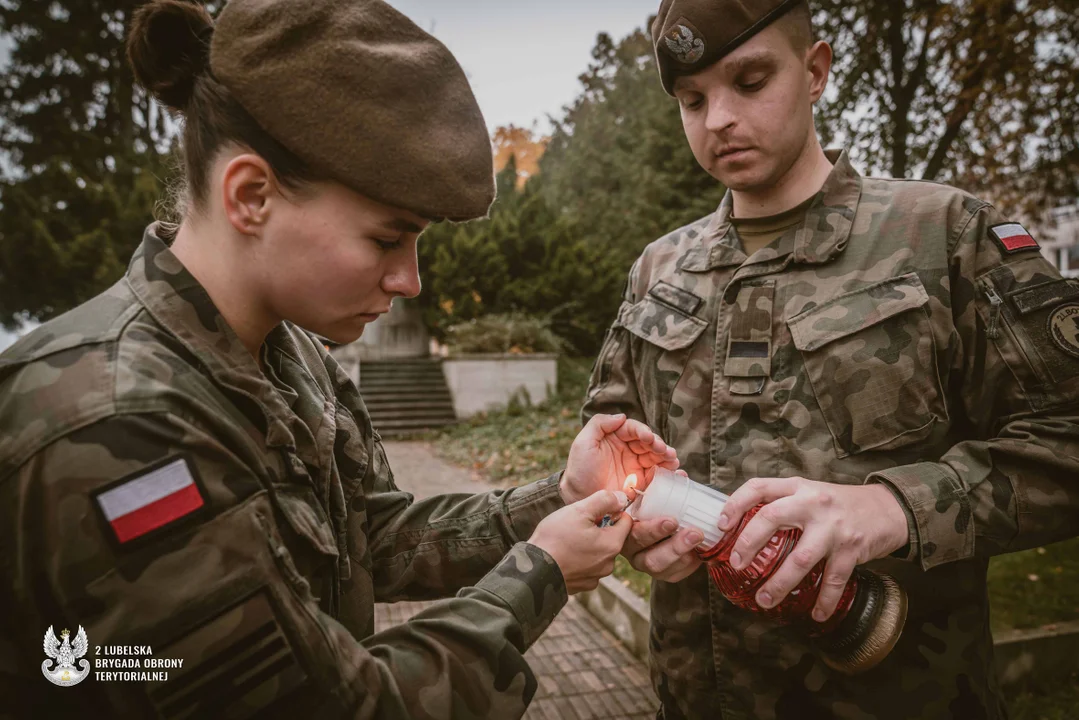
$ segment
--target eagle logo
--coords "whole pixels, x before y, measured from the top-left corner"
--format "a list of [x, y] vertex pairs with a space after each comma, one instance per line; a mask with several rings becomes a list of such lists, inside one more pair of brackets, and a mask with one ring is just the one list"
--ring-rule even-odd
[[692, 64], [700, 60], [705, 51], [705, 45], [703, 39], [695, 37], [694, 32], [684, 24], [677, 24], [665, 35], [664, 39], [667, 47], [680, 63]]
[[87, 653], [88, 643], [86, 634], [82, 626], [80, 625], [73, 644], [69, 642], [70, 632], [67, 628], [61, 632], [62, 642], [57, 638], [51, 625], [44, 635], [43, 649], [48, 658], [42, 664], [42, 671], [45, 677], [55, 685], [67, 687], [76, 685], [86, 678], [90, 671], [90, 662], [84, 659], [80, 660]]

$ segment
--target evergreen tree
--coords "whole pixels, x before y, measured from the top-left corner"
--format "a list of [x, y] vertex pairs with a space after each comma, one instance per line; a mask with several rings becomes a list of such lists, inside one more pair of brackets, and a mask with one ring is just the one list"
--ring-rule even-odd
[[137, 88], [124, 58], [124, 30], [137, 0], [6, 0], [0, 3], [0, 31], [14, 40], [11, 59], [0, 82], [0, 147], [12, 168], [0, 181], [0, 324], [13, 327], [23, 318], [45, 319], [73, 307], [115, 282], [121, 275], [162, 192], [172, 129], [164, 111]]

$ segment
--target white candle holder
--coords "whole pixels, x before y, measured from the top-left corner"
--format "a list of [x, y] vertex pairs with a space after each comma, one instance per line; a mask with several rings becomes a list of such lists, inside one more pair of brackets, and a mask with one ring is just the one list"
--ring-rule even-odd
[[704, 550], [714, 547], [724, 535], [718, 528], [720, 515], [729, 496], [664, 468], [656, 468], [654, 477], [648, 486], [638, 493], [636, 498], [626, 511], [635, 521], [648, 520], [664, 517], [676, 518], [680, 528], [692, 527], [700, 531], [704, 538], [697, 548]]

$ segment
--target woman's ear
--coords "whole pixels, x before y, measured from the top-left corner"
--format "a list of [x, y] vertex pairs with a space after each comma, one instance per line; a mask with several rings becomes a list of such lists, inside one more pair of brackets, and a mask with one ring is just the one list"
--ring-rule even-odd
[[232, 158], [227, 164], [222, 175], [221, 185], [223, 209], [230, 223], [237, 232], [246, 235], [258, 235], [265, 225], [271, 212], [272, 200], [277, 192], [277, 182], [272, 170], [267, 162], [259, 155], [252, 153], [245, 153]]
[[815, 104], [822, 95], [828, 83], [833, 56], [832, 49], [826, 41], [818, 41], [806, 53], [806, 67], [809, 83], [809, 91], [811, 103]]

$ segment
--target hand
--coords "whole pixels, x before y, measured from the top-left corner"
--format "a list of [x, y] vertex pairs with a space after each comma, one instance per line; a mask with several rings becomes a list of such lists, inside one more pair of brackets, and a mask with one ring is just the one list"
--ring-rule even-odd
[[611, 574], [614, 568], [614, 561], [633, 525], [632, 518], [622, 513], [611, 526], [601, 528], [597, 525], [605, 515], [617, 516], [626, 506], [627, 500], [625, 493], [603, 490], [583, 500], [560, 509], [543, 519], [537, 526], [529, 540], [530, 543], [546, 551], [558, 564], [570, 595], [597, 588], [600, 579]]
[[572, 444], [560, 487], [563, 499], [569, 504], [590, 496], [600, 490], [621, 490], [626, 477], [633, 472], [644, 482], [650, 481], [657, 466], [675, 470], [679, 464], [675, 450], [669, 447], [644, 424], [620, 415], [595, 415], [584, 427]]
[[684, 528], [679, 530], [675, 518], [656, 518], [651, 520], [635, 522], [631, 532], [621, 552], [634, 568], [651, 576], [656, 579], [668, 582], [677, 582], [689, 576], [702, 564], [694, 550], [703, 540], [703, 535], [695, 528]]
[[908, 542], [908, 527], [906, 514], [892, 493], [881, 484], [857, 486], [832, 484], [793, 477], [791, 478], [753, 478], [732, 494], [721, 515], [720, 529], [726, 531], [737, 526], [745, 512], [762, 502], [767, 503], [744, 527], [732, 549], [730, 563], [737, 571], [748, 565], [777, 531], [786, 528], [800, 528], [802, 535], [788, 557], [757, 593], [756, 600], [761, 607], [771, 608], [785, 598], [820, 560], [827, 559], [819, 596], [813, 611], [813, 619], [821, 623], [832, 615], [848, 580], [857, 565], [886, 556]]

